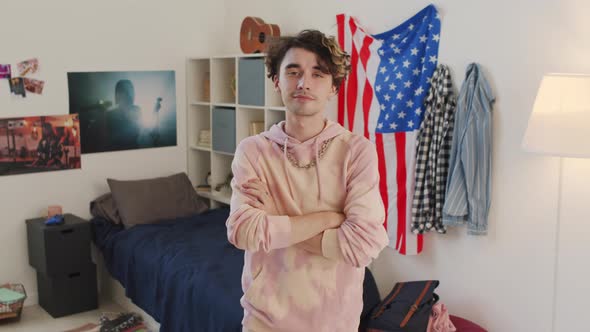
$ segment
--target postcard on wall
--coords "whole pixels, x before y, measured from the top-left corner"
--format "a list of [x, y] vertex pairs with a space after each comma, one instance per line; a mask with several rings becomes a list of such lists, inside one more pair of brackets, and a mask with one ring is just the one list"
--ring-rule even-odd
[[177, 142], [176, 103], [175, 71], [127, 71], [125, 72], [74, 72], [68, 73], [69, 102], [70, 114], [79, 114], [83, 147], [82, 153], [89, 153], [140, 149], [158, 147], [175, 146]]
[[12, 78], [11, 77], [11, 67], [8, 63], [7, 65], [0, 64], [0, 79]]
[[32, 93], [38, 94], [42, 94], [43, 89], [45, 81], [27, 78], [24, 78], [24, 86], [26, 90]]
[[22, 97], [26, 97], [26, 94], [24, 84], [24, 79], [21, 77], [13, 77], [15, 78], [11, 78], [8, 80], [11, 93], [14, 95], [20, 96]]
[[32, 74], [37, 72], [39, 68], [39, 63], [37, 58], [27, 60], [17, 63], [17, 69], [19, 73], [19, 76], [24, 76], [28, 74]]
[[78, 116], [74, 114], [72, 115], [40, 116], [0, 119], [0, 176], [71, 169], [77, 169], [81, 168], [80, 126]]

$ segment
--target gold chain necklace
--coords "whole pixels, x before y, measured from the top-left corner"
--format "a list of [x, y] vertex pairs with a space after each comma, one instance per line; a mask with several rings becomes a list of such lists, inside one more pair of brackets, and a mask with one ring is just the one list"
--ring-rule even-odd
[[[286, 155], [287, 153], [287, 158], [291, 163], [294, 166], [298, 168], [303, 168], [308, 169], [312, 167], [316, 166], [317, 162], [325, 153], [329, 145], [334, 138], [334, 137], [328, 139], [323, 142], [318, 153], [318, 158], [313, 160], [309, 163], [305, 165], [300, 165], [298, 160], [295, 159], [295, 158], [289, 150], [287, 150]], [[284, 145], [278, 144], [282, 151], [285, 152], [285, 147]]]

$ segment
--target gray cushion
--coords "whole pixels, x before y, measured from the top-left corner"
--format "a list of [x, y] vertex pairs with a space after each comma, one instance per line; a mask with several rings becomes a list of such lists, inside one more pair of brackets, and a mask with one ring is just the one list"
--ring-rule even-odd
[[183, 217], [200, 213], [207, 210], [207, 206], [198, 196], [190, 181], [185, 173], [179, 173], [166, 177], [162, 177], [147, 179], [122, 181], [113, 179], [106, 179], [110, 188], [118, 211], [122, 221], [126, 228], [139, 224], [143, 224], [154, 223], [162, 220]]

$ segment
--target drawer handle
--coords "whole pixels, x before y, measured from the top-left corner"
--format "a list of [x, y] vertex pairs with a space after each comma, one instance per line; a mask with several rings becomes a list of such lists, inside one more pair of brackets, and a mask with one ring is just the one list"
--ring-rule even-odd
[[72, 273], [68, 275], [69, 278], [73, 278], [81, 276], [80, 275], [79, 271], [78, 273]]
[[71, 233], [74, 231], [71, 227], [70, 229], [66, 229], [61, 231], [62, 234], [66, 234]]

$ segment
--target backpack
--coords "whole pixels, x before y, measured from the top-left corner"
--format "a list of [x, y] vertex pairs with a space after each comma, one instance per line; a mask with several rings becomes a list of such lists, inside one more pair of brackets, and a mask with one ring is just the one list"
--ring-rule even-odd
[[361, 315], [359, 329], [360, 332], [365, 332], [367, 324], [370, 318], [371, 311], [378, 305], [380, 304], [381, 300], [377, 286], [374, 278], [371, 272], [368, 268], [365, 268], [365, 275], [363, 285], [363, 309]]
[[439, 285], [439, 280], [428, 280], [424, 281], [417, 281], [396, 283], [392, 290], [384, 299], [380, 304], [373, 309], [367, 323], [367, 332], [425, 332], [427, 328], [430, 314], [432, 310], [432, 306], [439, 300], [439, 296], [434, 293], [434, 289]]

